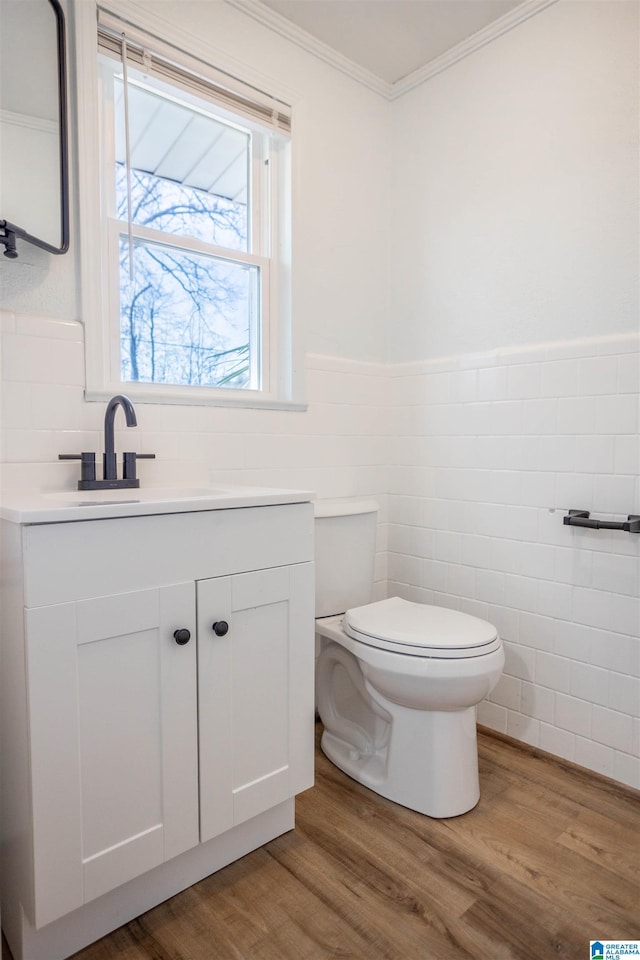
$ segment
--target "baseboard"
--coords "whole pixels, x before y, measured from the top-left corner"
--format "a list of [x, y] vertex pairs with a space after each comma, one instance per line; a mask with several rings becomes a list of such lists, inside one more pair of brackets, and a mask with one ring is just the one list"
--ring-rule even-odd
[[479, 733], [500, 741], [532, 756], [566, 770], [579, 777], [594, 783], [598, 783], [612, 791], [636, 801], [640, 800], [640, 791], [595, 771], [526, 743], [494, 729], [478, 724], [477, 728]]

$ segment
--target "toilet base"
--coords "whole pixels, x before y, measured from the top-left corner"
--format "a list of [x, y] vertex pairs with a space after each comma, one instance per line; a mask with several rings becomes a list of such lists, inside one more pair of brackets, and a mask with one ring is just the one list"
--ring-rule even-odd
[[[466, 705], [444, 710], [409, 706], [388, 699], [364, 674], [372, 672], [369, 664], [363, 664], [338, 642], [328, 642], [322, 649], [317, 666], [316, 681], [318, 710], [325, 729], [321, 741], [321, 748], [330, 761], [355, 780], [384, 797], [432, 818], [454, 817], [469, 811], [479, 802], [479, 785], [475, 705]], [[434, 707], [441, 705], [442, 698], [434, 694]], [[441, 689], [436, 681], [435, 691]]]
[[387, 743], [371, 752], [362, 752], [326, 727], [321, 739], [321, 749], [328, 759], [350, 777], [380, 795], [417, 812], [435, 818], [455, 817], [467, 812], [477, 805], [480, 795], [479, 785], [475, 707], [459, 711], [419, 711], [394, 704]]

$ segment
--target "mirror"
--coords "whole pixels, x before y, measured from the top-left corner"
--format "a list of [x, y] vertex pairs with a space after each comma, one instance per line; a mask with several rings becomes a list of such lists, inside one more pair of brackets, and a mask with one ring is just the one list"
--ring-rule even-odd
[[66, 52], [64, 15], [59, 0], [0, 0], [0, 243], [5, 245], [4, 255], [14, 260], [17, 256], [16, 239], [26, 241], [55, 254], [66, 253], [69, 242]]

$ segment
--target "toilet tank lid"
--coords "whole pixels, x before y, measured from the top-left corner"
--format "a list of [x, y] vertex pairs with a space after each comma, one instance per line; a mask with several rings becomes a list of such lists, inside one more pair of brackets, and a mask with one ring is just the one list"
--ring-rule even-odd
[[324, 518], [338, 516], [344, 516], [361, 514], [374, 513], [379, 510], [379, 505], [375, 500], [371, 499], [350, 500], [348, 499], [327, 499], [314, 501], [314, 514], [316, 518]]

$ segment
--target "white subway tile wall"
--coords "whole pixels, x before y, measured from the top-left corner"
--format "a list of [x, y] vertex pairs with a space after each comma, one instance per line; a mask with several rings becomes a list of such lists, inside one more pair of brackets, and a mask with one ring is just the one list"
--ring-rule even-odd
[[[129, 429], [116, 419], [116, 448], [156, 453], [157, 460], [138, 464], [142, 483], [192, 486], [234, 484], [300, 488], [314, 491], [318, 498], [368, 496], [379, 502], [379, 543], [376, 561], [376, 599], [386, 595], [387, 445], [392, 424], [384, 394], [387, 380], [385, 367], [321, 357], [307, 358], [308, 411], [303, 412], [137, 404], [138, 428]], [[0, 474], [2, 489], [74, 489], [79, 464], [57, 461], [58, 454], [102, 449], [104, 404], [84, 401], [84, 355], [83, 325], [0, 311], [2, 339]]]
[[568, 509], [584, 509], [603, 519], [624, 519], [628, 513], [640, 514], [638, 429], [640, 368], [639, 337], [634, 335], [595, 339], [390, 367], [390, 401], [396, 410], [389, 474], [389, 592], [422, 602], [433, 602], [482, 615], [497, 625], [505, 644], [506, 669], [494, 692], [477, 709], [483, 724], [640, 789], [640, 749], [637, 718], [640, 713], [640, 535], [566, 527], [561, 520]]
[[[568, 508], [582, 508], [608, 520], [640, 512], [638, 427], [639, 337], [620, 336], [409, 364], [375, 364], [310, 355], [306, 360], [308, 410], [301, 412], [139, 405], [137, 430], [118, 430], [117, 447], [156, 453], [158, 460], [139, 464], [143, 483], [212, 484], [234, 483], [309, 488], [320, 498], [373, 496], [380, 504], [375, 598], [394, 594], [421, 602], [442, 604], [488, 619], [496, 625], [505, 643], [506, 672], [493, 693], [477, 710], [483, 724], [640, 789], [640, 535], [566, 528], [561, 519]], [[84, 402], [83, 325], [0, 312], [2, 379], [2, 487], [74, 488], [78, 464], [57, 462], [57, 454], [101, 449], [104, 404]]]

